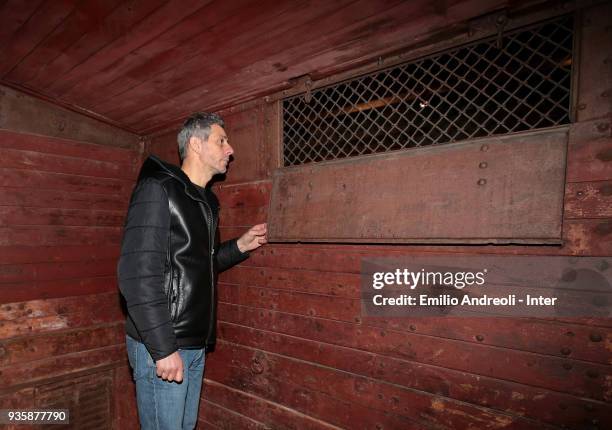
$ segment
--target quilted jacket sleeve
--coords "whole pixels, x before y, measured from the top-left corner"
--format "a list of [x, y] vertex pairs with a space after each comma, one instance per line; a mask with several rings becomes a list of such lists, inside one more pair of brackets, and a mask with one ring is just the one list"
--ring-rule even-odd
[[237, 239], [232, 239], [219, 244], [219, 234], [217, 229], [216, 236], [217, 250], [216, 255], [217, 263], [219, 271], [224, 271], [241, 262], [248, 258], [249, 254], [248, 252], [242, 253], [237, 246]]
[[138, 184], [133, 193], [128, 211], [118, 268], [118, 281], [120, 290], [126, 301], [129, 317], [133, 322], [144, 344], [155, 361], [169, 355], [178, 349], [173, 327], [167, 303], [167, 298], [163, 290], [164, 274], [170, 226], [170, 217], [167, 194], [156, 179], [147, 179]]

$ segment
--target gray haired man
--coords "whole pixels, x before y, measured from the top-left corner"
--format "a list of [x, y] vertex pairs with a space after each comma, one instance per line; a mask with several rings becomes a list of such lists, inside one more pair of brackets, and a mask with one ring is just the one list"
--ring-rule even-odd
[[214, 175], [225, 173], [233, 151], [229, 144], [222, 119], [216, 114], [196, 113], [187, 119], [178, 135], [179, 152], [182, 163], [180, 168], [151, 156], [143, 163], [137, 183], [132, 195], [126, 221], [118, 270], [119, 287], [127, 305], [128, 313], [126, 327], [128, 356], [136, 384], [139, 419], [143, 429], [193, 429], [196, 425], [206, 351], [214, 347], [216, 336], [216, 274], [246, 259], [249, 252], [266, 243], [266, 224], [255, 225], [239, 238], [220, 243], [218, 229], [219, 202], [209, 186]]

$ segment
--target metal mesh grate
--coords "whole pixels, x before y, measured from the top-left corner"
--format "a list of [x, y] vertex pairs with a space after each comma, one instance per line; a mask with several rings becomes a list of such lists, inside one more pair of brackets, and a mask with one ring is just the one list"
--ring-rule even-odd
[[571, 16], [504, 34], [500, 50], [495, 37], [335, 85], [313, 91], [309, 103], [303, 94], [283, 100], [283, 153], [285, 166], [453, 142], [471, 138], [501, 134], [569, 123], [570, 91], [573, 36], [573, 21]]

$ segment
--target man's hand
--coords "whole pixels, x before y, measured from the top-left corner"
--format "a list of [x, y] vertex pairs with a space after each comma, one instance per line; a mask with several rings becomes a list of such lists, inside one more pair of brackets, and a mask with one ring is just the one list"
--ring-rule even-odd
[[160, 360], [156, 361], [156, 372], [157, 376], [161, 378], [170, 382], [174, 381], [178, 383], [182, 382], [183, 378], [183, 362], [178, 350], [170, 355]]
[[243, 252], [250, 251], [256, 249], [267, 242], [267, 226], [264, 222], [264, 224], [259, 224], [252, 227], [244, 234], [238, 239], [237, 244], [240, 251]]

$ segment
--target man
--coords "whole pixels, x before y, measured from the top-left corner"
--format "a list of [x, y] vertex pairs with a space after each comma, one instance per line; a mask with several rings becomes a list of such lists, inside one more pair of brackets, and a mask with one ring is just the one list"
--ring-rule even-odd
[[142, 429], [193, 429], [196, 424], [206, 351], [215, 345], [216, 308], [216, 279], [218, 271], [225, 270], [248, 257], [248, 252], [266, 243], [266, 224], [256, 225], [239, 238], [219, 244], [218, 228], [218, 202], [210, 187], [212, 176], [225, 173], [233, 150], [229, 144], [222, 119], [215, 114], [197, 113], [187, 119], [178, 135], [179, 152], [182, 163], [180, 168], [151, 156], [144, 163], [131, 199], [126, 221], [118, 270], [119, 287], [126, 301], [128, 312], [126, 327], [128, 356], [136, 384], [139, 417]]

